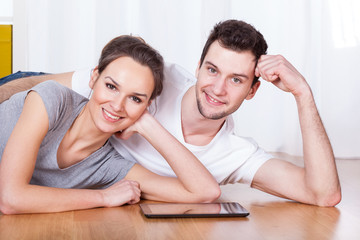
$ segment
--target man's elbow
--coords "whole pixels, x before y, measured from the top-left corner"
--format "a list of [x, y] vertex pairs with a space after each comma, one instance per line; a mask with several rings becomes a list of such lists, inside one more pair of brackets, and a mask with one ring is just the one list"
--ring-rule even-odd
[[328, 194], [325, 195], [327, 196], [319, 197], [316, 204], [316, 205], [324, 207], [333, 207], [340, 203], [340, 202], [342, 198], [341, 190], [340, 188]]

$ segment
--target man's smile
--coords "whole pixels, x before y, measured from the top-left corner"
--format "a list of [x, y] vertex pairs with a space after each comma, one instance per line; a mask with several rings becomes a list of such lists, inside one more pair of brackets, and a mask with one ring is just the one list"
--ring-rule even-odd
[[225, 103], [221, 101], [216, 99], [205, 92], [204, 92], [207, 102], [208, 102], [213, 105], [219, 106], [225, 104]]

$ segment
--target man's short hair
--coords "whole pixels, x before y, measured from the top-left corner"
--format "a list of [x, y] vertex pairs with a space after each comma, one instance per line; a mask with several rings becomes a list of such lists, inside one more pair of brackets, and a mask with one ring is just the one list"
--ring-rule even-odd
[[[200, 61], [200, 68], [210, 47], [213, 42], [218, 41], [221, 47], [238, 52], [251, 51], [255, 57], [256, 65], [258, 60], [260, 56], [266, 54], [268, 46], [262, 34], [258, 31], [251, 25], [243, 21], [237, 20], [227, 20], [219, 23], [215, 25], [208, 38], [203, 49]], [[254, 76], [253, 85], [258, 81], [259, 77]]]

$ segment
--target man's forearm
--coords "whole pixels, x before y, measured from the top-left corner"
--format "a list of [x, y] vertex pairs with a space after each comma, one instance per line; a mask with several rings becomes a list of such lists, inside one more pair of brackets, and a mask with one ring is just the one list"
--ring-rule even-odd
[[311, 188], [320, 202], [333, 202], [340, 201], [341, 196], [340, 187], [333, 151], [328, 137], [316, 107], [311, 91], [302, 96], [297, 97], [296, 99], [298, 107], [300, 124], [303, 140], [303, 149], [305, 168], [305, 179], [307, 186]]

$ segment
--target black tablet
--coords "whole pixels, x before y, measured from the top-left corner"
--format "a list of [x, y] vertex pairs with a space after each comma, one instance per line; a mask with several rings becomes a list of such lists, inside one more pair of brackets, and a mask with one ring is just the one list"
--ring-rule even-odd
[[221, 203], [146, 203], [140, 204], [140, 208], [144, 215], [149, 218], [157, 218], [196, 217], [245, 217], [249, 215], [249, 212], [237, 202], [225, 202]]

